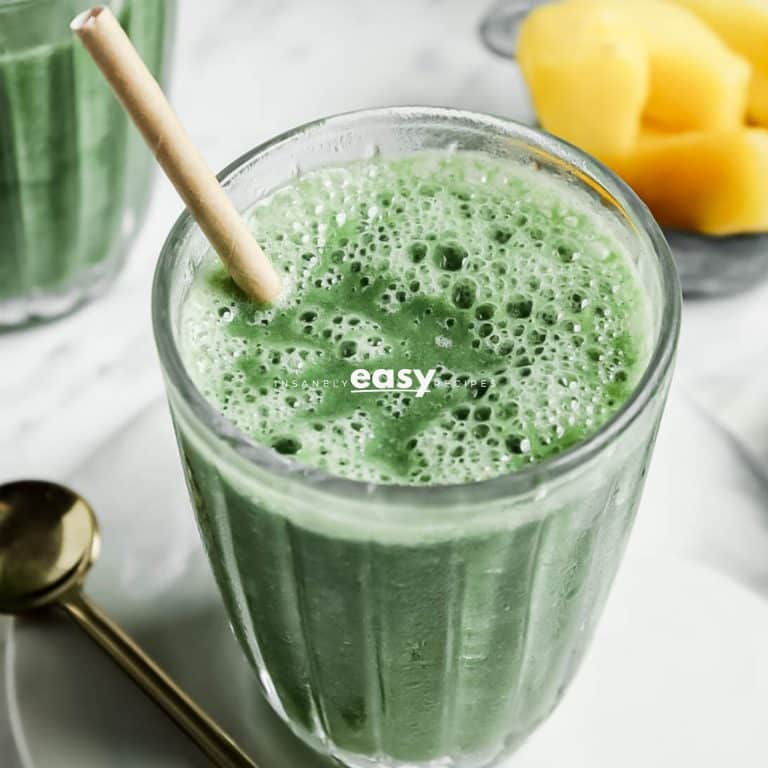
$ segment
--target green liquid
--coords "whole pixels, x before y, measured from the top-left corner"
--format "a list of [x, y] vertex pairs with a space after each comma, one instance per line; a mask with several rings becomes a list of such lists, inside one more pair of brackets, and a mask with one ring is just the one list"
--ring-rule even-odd
[[[559, 453], [594, 432], [628, 397], [647, 363], [647, 307], [623, 245], [611, 237], [582, 199], [571, 198], [519, 169], [475, 158], [423, 154], [398, 161], [357, 165], [308, 175], [252, 210], [252, 224], [260, 243], [284, 272], [287, 290], [278, 307], [266, 310], [244, 299], [217, 263], [201, 271], [183, 311], [187, 363], [198, 386], [216, 407], [252, 438], [309, 465], [359, 480], [413, 484], [467, 482], [489, 478]], [[354, 393], [350, 378], [357, 369], [435, 371], [428, 393]]]
[[[479, 480], [509, 473], [563, 451], [600, 427], [631, 393], [647, 362], [651, 338], [648, 304], [625, 244], [606, 213], [584, 195], [535, 171], [469, 154], [431, 153], [308, 173], [254, 208], [250, 217], [258, 240], [284, 274], [286, 291], [280, 306], [266, 309], [244, 299], [211, 256], [203, 261], [183, 305], [179, 337], [185, 364], [198, 387], [216, 408], [252, 438], [311, 467], [360, 480], [425, 486]], [[383, 765], [418, 764], [466, 756], [462, 765], [479, 766], [523, 740], [555, 706], [583, 655], [627, 541], [664, 396], [660, 396], [598, 466], [540, 495], [476, 504], [443, 527], [435, 505], [397, 511], [399, 523], [368, 499], [320, 501], [253, 468], [242, 472], [200, 434], [171, 396], [176, 428], [202, 535], [236, 633], [275, 707], [309, 743]], [[422, 397], [402, 392], [352, 394], [350, 382], [355, 369], [435, 369], [437, 382]]]
[[[150, 170], [150, 156], [93, 62], [72, 35], [54, 33], [60, 42], [0, 53], [0, 273], [0, 302], [87, 290], [88, 275], [110, 268], [120, 258], [126, 229], [133, 231], [146, 203]], [[170, 7], [164, 0], [125, 0], [120, 7], [119, 19], [155, 76], [162, 77]], [[32, 37], [45, 37], [63, 11], [43, 4], [37, 12], [20, 8], [17, 20], [12, 10], [3, 14], [8, 39]]]

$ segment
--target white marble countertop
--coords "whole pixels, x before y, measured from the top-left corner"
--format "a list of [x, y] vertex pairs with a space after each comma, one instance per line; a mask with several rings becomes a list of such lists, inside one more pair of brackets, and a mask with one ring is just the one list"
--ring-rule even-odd
[[[316, 117], [362, 107], [395, 104], [447, 105], [506, 115], [520, 115], [524, 102], [520, 79], [512, 64], [484, 51], [475, 30], [486, 3], [478, 0], [223, 0], [215, 3], [181, 0], [171, 97], [192, 135], [217, 170], [249, 148], [276, 133]], [[149, 313], [150, 280], [161, 245], [181, 206], [168, 182], [158, 177], [149, 214], [123, 273], [108, 295], [59, 322], [0, 336], [0, 480], [39, 476], [75, 485], [103, 516], [131, 514], [132, 505], [163, 499], [161, 514], [173, 520], [190, 515], [182, 489], [181, 473], [163, 411], [163, 389], [151, 333]], [[768, 600], [768, 332], [768, 287], [767, 283], [735, 298], [686, 303], [677, 373], [629, 555], [697, 560]], [[768, 746], [741, 768], [768, 764]], [[749, 443], [738, 442], [730, 432], [743, 424]], [[124, 586], [134, 577], [125, 561]], [[185, 548], [165, 543], [171, 552]]]

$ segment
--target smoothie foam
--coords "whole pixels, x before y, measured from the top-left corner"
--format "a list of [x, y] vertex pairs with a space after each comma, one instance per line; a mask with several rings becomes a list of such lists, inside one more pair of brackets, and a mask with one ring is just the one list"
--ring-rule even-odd
[[[216, 261], [201, 269], [184, 308], [182, 343], [187, 366], [203, 394], [247, 435], [309, 465], [358, 480], [412, 484], [439, 484], [487, 479], [560, 452], [597, 430], [626, 399], [644, 371], [650, 347], [647, 303], [621, 239], [597, 217], [595, 203], [520, 166], [493, 162], [480, 156], [421, 153], [402, 159], [366, 162], [308, 173], [255, 207], [250, 214], [256, 238], [285, 275], [286, 293], [278, 307], [263, 309], [244, 299]], [[429, 391], [421, 398], [411, 392], [353, 393], [350, 381], [354, 370], [435, 371]]]

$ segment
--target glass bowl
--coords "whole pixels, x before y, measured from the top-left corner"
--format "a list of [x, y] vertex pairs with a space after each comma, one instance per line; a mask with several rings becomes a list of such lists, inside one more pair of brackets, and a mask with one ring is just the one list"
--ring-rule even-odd
[[[737, 293], [752, 287], [768, 277], [768, 234], [750, 234], [722, 237], [665, 229], [665, 234], [670, 244], [677, 263], [684, 294], [688, 297], [720, 296]], [[514, 59], [516, 52], [516, 41], [519, 25], [530, 11], [550, 0], [498, 0], [482, 20], [479, 29], [480, 36], [488, 49], [497, 54], [506, 58]]]

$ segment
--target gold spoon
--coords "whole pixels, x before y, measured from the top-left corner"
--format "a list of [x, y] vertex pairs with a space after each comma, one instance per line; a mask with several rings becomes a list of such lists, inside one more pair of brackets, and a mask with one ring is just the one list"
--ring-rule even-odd
[[22, 481], [0, 485], [0, 613], [18, 614], [49, 606], [59, 606], [156, 702], [217, 766], [224, 768], [259, 768], [215, 722], [207, 715], [131, 639], [84, 596], [81, 589], [86, 573], [98, 557], [100, 544], [97, 520], [89, 504], [74, 492], [62, 486], [42, 481]]

